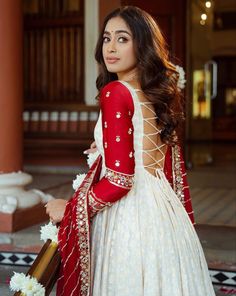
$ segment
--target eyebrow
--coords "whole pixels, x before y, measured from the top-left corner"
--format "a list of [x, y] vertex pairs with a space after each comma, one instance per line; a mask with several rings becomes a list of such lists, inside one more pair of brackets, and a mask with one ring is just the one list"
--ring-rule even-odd
[[[128, 31], [124, 30], [117, 30], [116, 29], [115, 34], [124, 33], [125, 33], [131, 36], [131, 35]], [[107, 31], [104, 31], [104, 34], [111, 35], [111, 33]]]

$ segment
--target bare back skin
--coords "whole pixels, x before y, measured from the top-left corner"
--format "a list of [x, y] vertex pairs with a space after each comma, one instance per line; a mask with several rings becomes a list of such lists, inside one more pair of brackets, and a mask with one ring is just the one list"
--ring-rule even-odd
[[144, 93], [136, 83], [129, 83], [134, 89], [138, 97], [142, 112], [143, 118], [143, 163], [145, 168], [148, 172], [154, 176], [158, 176], [158, 169], [164, 169], [164, 164], [165, 156], [167, 149], [167, 145], [161, 141], [160, 132], [161, 134], [161, 127], [158, 125], [156, 120], [157, 118], [154, 108], [151, 102], [146, 98]]

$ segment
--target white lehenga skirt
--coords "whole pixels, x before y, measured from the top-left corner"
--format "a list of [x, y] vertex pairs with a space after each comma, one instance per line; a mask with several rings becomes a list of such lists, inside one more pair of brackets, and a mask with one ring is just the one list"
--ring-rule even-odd
[[94, 219], [92, 224], [91, 273], [91, 284], [92, 296], [215, 296], [203, 251], [193, 226], [183, 206], [170, 186], [163, 173], [159, 180], [143, 169], [136, 177], [135, 183], [128, 195], [117, 202], [111, 207], [98, 214]]

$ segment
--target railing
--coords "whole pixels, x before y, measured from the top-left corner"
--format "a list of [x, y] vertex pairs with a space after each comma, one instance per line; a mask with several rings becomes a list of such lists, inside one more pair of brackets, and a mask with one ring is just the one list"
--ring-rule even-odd
[[84, 106], [84, 75], [83, 71], [84, 67], [83, 63], [84, 59], [84, 0], [23, 0], [24, 18], [24, 112], [23, 116], [24, 122], [24, 148], [27, 153], [35, 155], [35, 150], [39, 156], [51, 149], [52, 153], [61, 147], [66, 151], [72, 148], [80, 148], [87, 147], [93, 139], [93, 131], [98, 115], [98, 106]]
[[88, 147], [93, 140], [93, 135], [94, 129], [98, 116], [99, 110], [98, 106], [91, 106], [71, 104], [72, 105], [54, 105], [46, 104], [42, 105], [28, 104], [23, 114], [24, 126], [24, 130], [25, 148], [29, 150], [35, 147], [62, 148], [68, 149], [72, 148], [83, 149]]

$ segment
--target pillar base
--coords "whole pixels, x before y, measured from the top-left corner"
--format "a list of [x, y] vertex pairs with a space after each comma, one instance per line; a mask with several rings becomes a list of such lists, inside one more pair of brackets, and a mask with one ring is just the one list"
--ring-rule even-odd
[[11, 233], [33, 225], [36, 224], [49, 220], [49, 218], [47, 214], [43, 203], [40, 203], [36, 205], [28, 208], [22, 209], [17, 209], [12, 213], [11, 214], [5, 213], [0, 212], [0, 232], [9, 233]]

